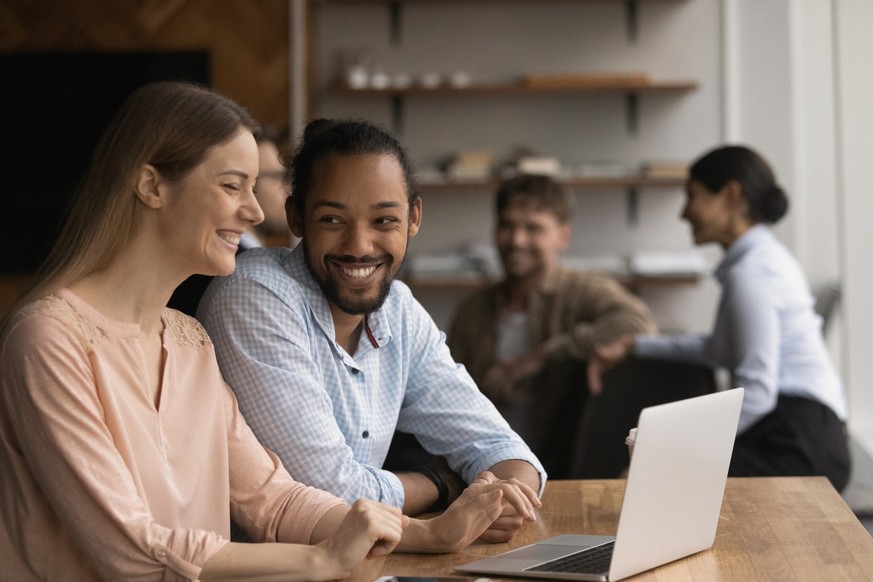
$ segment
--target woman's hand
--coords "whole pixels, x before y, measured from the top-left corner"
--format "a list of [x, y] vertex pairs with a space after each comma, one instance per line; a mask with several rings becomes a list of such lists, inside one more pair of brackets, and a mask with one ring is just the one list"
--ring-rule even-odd
[[348, 577], [353, 569], [361, 564], [365, 558], [388, 554], [399, 544], [404, 530], [409, 524], [409, 518], [403, 515], [399, 509], [375, 501], [362, 499], [354, 503], [332, 536], [319, 543], [316, 547], [323, 551], [323, 558], [335, 567], [329, 569], [336, 572], [338, 578]]
[[200, 580], [333, 580], [347, 577], [368, 557], [387, 554], [397, 546], [410, 521], [399, 509], [369, 500], [359, 500], [350, 508], [345, 505], [338, 505], [327, 511], [316, 526], [313, 540], [320, 540], [313, 545], [294, 543], [242, 543], [228, 542], [205, 562], [200, 574]]
[[486, 531], [500, 515], [503, 508], [503, 491], [499, 488], [484, 489], [468, 487], [443, 513], [433, 518], [425, 520], [413, 519], [410, 528], [406, 530], [399, 551], [423, 553], [451, 553], [461, 551]]
[[608, 344], [596, 345], [589, 356], [587, 363], [587, 377], [589, 390], [592, 395], [599, 395], [602, 391], [602, 375], [616, 365], [635, 349], [635, 335], [626, 335]]

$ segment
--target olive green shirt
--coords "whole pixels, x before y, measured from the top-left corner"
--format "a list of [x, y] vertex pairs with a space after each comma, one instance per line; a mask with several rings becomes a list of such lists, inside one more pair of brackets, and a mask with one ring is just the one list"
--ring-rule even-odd
[[[531, 348], [544, 345], [548, 361], [544, 371], [528, 381], [525, 391], [517, 402], [497, 406], [500, 411], [543, 463], [551, 478], [567, 478], [572, 476], [570, 445], [576, 438], [588, 392], [585, 374], [585, 363], [594, 346], [607, 343], [629, 334], [655, 333], [658, 328], [646, 304], [612, 277], [601, 274], [560, 269], [552, 273], [527, 299], [528, 335]], [[450, 327], [447, 341], [454, 359], [465, 366], [475, 381], [481, 385], [489, 369], [497, 363], [498, 321], [506, 305], [507, 283], [502, 281], [472, 293], [461, 302]]]

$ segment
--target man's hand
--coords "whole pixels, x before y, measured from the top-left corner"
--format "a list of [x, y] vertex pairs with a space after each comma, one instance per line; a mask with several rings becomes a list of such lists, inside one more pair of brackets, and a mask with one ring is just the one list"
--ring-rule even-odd
[[525, 388], [525, 381], [538, 374], [544, 369], [546, 362], [545, 351], [541, 348], [536, 348], [520, 356], [495, 364], [487, 371], [479, 389], [485, 394], [497, 405], [506, 404], [510, 405], [515, 404], [519, 396], [519, 392]]
[[467, 489], [481, 491], [491, 490], [496, 487], [503, 491], [501, 512], [499, 516], [480, 536], [481, 540], [491, 543], [499, 543], [510, 541], [526, 521], [536, 521], [536, 510], [541, 506], [541, 502], [533, 489], [516, 478], [500, 479], [489, 471], [483, 471]]
[[587, 377], [589, 390], [592, 395], [599, 395], [602, 391], [602, 375], [619, 363], [630, 353], [635, 349], [635, 335], [626, 335], [608, 344], [596, 345], [589, 356], [587, 363]]
[[487, 371], [483, 380], [479, 386], [480, 390], [497, 406], [514, 403], [515, 399], [515, 388], [510, 379], [508, 366], [503, 363], [497, 363]]

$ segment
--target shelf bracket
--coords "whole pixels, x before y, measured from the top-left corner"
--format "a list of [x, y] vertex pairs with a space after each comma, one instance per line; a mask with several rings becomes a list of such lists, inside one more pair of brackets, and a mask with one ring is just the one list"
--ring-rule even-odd
[[634, 227], [638, 225], [639, 217], [639, 192], [638, 188], [634, 186], [629, 186], [626, 192], [626, 217], [628, 226]]
[[628, 92], [626, 98], [627, 130], [629, 135], [634, 136], [638, 135], [639, 117], [639, 95], [635, 92]]
[[405, 101], [403, 95], [399, 93], [394, 93], [391, 98], [391, 108], [393, 133], [397, 136], [402, 135], [404, 127], [404, 115]]
[[625, 4], [626, 10], [626, 16], [627, 38], [628, 42], [635, 43], [638, 37], [638, 0], [626, 0]]
[[390, 37], [391, 45], [395, 47], [400, 46], [402, 39], [402, 2], [399, 0], [393, 0], [388, 3]]

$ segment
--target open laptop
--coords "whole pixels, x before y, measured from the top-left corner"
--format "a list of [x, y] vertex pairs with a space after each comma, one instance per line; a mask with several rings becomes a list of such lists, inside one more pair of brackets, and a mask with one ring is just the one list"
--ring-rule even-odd
[[[714, 541], [744, 392], [742, 387], [646, 408], [641, 411], [616, 536], [562, 535], [511, 551], [456, 567], [461, 572], [568, 580], [619, 580], [709, 548]], [[557, 565], [558, 561], [579, 561], [602, 553], [600, 567], [561, 571]]]

